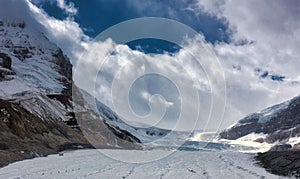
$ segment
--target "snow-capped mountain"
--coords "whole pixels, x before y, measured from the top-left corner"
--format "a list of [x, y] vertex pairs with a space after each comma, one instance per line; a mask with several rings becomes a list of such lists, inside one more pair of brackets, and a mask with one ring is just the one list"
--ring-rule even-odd
[[[41, 33], [30, 27], [23, 21], [10, 21], [0, 20], [0, 157], [5, 160], [0, 160], [0, 166], [5, 165], [13, 161], [45, 155], [69, 148], [80, 147], [92, 147], [86, 137], [90, 137], [88, 132], [83, 134], [79, 128], [77, 121], [81, 118], [89, 123], [97, 121], [97, 127], [89, 130], [93, 135], [90, 139], [94, 140], [93, 146], [101, 148], [140, 148], [139, 141], [129, 133], [125, 133], [118, 128], [109, 124], [102, 120], [106, 115], [100, 116], [94, 112], [83, 98], [81, 93], [77, 87], [73, 84], [72, 77], [72, 66], [68, 58], [63, 54], [62, 50], [52, 43]], [[72, 98], [72, 94], [76, 96], [76, 102]]]
[[257, 113], [251, 114], [240, 120], [235, 124], [220, 133], [220, 137], [225, 139], [234, 140], [250, 135], [257, 134], [255, 139], [251, 139], [255, 141], [255, 142], [264, 143], [264, 142], [274, 144], [289, 144], [294, 145], [300, 142], [298, 138], [300, 135], [300, 96], [297, 97], [277, 105], [268, 108], [262, 111]]
[[[52, 43], [41, 33], [34, 30], [26, 26], [25, 22], [5, 22], [1, 21], [0, 25], [0, 40], [1, 56], [4, 57], [2, 61], [10, 61], [11, 65], [6, 67], [2, 65], [1, 71], [2, 75], [0, 94], [1, 97], [8, 97], [20, 93], [28, 91], [31, 92], [33, 91], [38, 92], [42, 91], [46, 93], [59, 93], [69, 88], [72, 76], [72, 66], [68, 59], [56, 45]], [[13, 77], [9, 76], [15, 74]]]

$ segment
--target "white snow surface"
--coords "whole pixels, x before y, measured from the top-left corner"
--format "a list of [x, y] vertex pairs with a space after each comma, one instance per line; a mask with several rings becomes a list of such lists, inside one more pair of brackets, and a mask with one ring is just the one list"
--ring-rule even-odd
[[[63, 156], [55, 155], [51, 155], [47, 157], [26, 160], [14, 163], [0, 169], [0, 178], [28, 178], [32, 179], [39, 178], [58, 178], [62, 179], [81, 178], [113, 178], [156, 178], [167, 178], [174, 179], [178, 178], [182, 179], [187, 178], [240, 178], [266, 178], [270, 179], [275, 178], [284, 178], [268, 173], [262, 168], [254, 164], [253, 155], [234, 152], [209, 152], [211, 151], [192, 152], [178, 151], [160, 160], [152, 162], [139, 164], [140, 163], [126, 163], [111, 159], [102, 154], [103, 150], [84, 150], [65, 152]], [[165, 151], [161, 150], [144, 151], [112, 150], [105, 149], [105, 152], [114, 155], [125, 155], [129, 158], [144, 157], [148, 157], [152, 155], [159, 155]]]

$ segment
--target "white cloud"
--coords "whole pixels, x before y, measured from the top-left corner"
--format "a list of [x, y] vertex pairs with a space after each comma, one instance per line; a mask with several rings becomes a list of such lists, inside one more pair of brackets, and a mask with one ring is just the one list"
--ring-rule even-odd
[[[125, 45], [119, 45], [115, 44], [111, 41], [107, 41], [109, 48], [104, 48], [101, 42], [94, 45], [95, 49], [88, 50], [78, 65], [80, 69], [75, 77], [76, 81], [79, 86], [84, 88], [88, 91], [93, 91], [95, 86], [95, 96], [113, 109], [124, 118], [132, 120], [132, 122], [136, 122], [141, 119], [149, 124], [152, 124], [159, 119], [163, 118], [160, 124], [160, 127], [172, 128], [175, 124], [179, 114], [182, 105], [189, 112], [182, 113], [185, 120], [185, 124], [181, 124], [181, 129], [188, 129], [195, 121], [197, 116], [196, 114], [199, 109], [194, 101], [198, 98], [191, 93], [186, 93], [186, 91], [197, 90], [205, 97], [211, 95], [205, 90], [210, 88], [206, 86], [207, 82], [203, 76], [204, 72], [200, 69], [190, 67], [188, 70], [192, 70], [194, 77], [192, 78], [185, 68], [188, 63], [191, 56], [186, 54], [183, 50], [173, 56], [166, 54], [148, 55], [141, 52], [131, 50]], [[137, 86], [132, 88], [135, 80], [148, 74], [152, 74], [154, 72], [163, 75], [163, 76], [152, 76], [149, 84], [146, 77], [141, 79]], [[175, 84], [182, 90], [181, 93], [185, 99], [178, 100], [181, 96], [176, 86], [172, 86], [171, 82]], [[208, 116], [207, 112], [200, 109], [202, 117], [205, 120]], [[201, 80], [195, 82], [204, 88], [194, 88], [198, 86], [193, 84], [193, 80], [197, 78]], [[129, 88], [134, 95], [132, 99], [128, 99], [129, 93]], [[129, 100], [135, 107], [133, 112], [129, 107]], [[136, 118], [135, 112], [141, 116], [145, 116], [145, 118]], [[157, 91], [159, 95], [149, 92], [152, 90]], [[97, 80], [93, 77], [98, 72]], [[208, 97], [202, 101], [208, 100], [208, 104], [210, 99]], [[171, 80], [167, 82], [164, 76]], [[104, 52], [111, 50], [110, 54]], [[200, 126], [203, 130], [204, 125]], [[91, 66], [90, 61], [94, 63]], [[164, 115], [165, 109], [167, 113]]]
[[[227, 78], [228, 96], [228, 103], [243, 116], [248, 113], [253, 112], [283, 101], [298, 95], [300, 87], [299, 83], [300, 51], [298, 50], [300, 46], [300, 1], [286, 1], [282, 0], [269, 2], [256, 0], [252, 1], [243, 1], [238, 0], [228, 1], [221, 0], [215, 1], [203, 0], [199, 1], [199, 8], [193, 11], [205, 11], [223, 20], [228, 24], [232, 32], [232, 42], [229, 44], [220, 43], [215, 45], [215, 50], [223, 64]], [[281, 75], [286, 77], [283, 82], [273, 81], [269, 78], [262, 78], [258, 76], [267, 71], [273, 75]], [[248, 43], [241, 45], [236, 45], [246, 41]], [[254, 71], [259, 68], [261, 72]]]
[[67, 4], [66, 4], [65, 0], [56, 0], [58, 7], [59, 7], [63, 10], [70, 15], [74, 15], [77, 14], [77, 8], [74, 7], [74, 3], [70, 2]]
[[[78, 23], [76, 23], [72, 18], [67, 18], [63, 20], [59, 20], [49, 16], [41, 9], [34, 5], [28, 0], [26, 0], [28, 7], [29, 5], [30, 15], [44, 28], [40, 30], [42, 30], [51, 41], [55, 42], [58, 46], [62, 48], [64, 52], [69, 56], [74, 66], [76, 64], [77, 60], [85, 49], [87, 45], [90, 41], [89, 37], [84, 34]], [[60, 2], [62, 7], [64, 6], [67, 7], [63, 0], [59, 0], [56, 2]]]
[[151, 94], [150, 93], [146, 91], [142, 91], [141, 93], [141, 97], [142, 97], [147, 100], [149, 100], [151, 96]]

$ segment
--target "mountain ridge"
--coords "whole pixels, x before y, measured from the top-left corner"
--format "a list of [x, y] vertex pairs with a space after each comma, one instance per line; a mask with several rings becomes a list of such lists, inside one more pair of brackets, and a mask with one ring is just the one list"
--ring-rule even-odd
[[[251, 114], [245, 117], [240, 120], [235, 124], [228, 128], [224, 130], [219, 134], [220, 138], [228, 139], [231, 140], [235, 140], [239, 138], [247, 135], [251, 133], [260, 134], [258, 133], [269, 134], [263, 141], [267, 142], [272, 143], [276, 142], [277, 140], [282, 141], [286, 140], [290, 137], [294, 137], [300, 135], [300, 131], [298, 130], [300, 125], [300, 95], [292, 99], [268, 108], [260, 112]], [[290, 136], [283, 135], [279, 135], [285, 132], [291, 133]]]
[[[102, 120], [100, 116], [90, 109], [79, 90], [72, 80], [72, 65], [67, 57], [60, 48], [53, 43], [49, 41], [45, 35], [28, 26], [24, 21], [5, 21], [0, 19], [0, 159], [0, 166], [6, 165], [12, 162], [28, 158], [44, 156], [55, 153], [65, 149], [92, 148], [141, 149], [140, 141], [114, 126], [106, 123]], [[86, 123], [91, 123], [97, 121], [97, 126], [89, 131], [93, 136], [83, 132], [77, 121], [81, 116]], [[91, 145], [90, 139], [94, 139], [95, 142]], [[75, 101], [72, 95], [77, 96]]]

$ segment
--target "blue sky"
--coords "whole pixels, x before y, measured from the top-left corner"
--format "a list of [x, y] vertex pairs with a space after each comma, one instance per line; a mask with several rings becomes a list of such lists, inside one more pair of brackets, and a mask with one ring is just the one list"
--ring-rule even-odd
[[[134, 18], [145, 17], [162, 17], [176, 20], [189, 26], [198, 32], [204, 34], [206, 40], [212, 43], [221, 42], [228, 42], [230, 31], [224, 21], [206, 13], [196, 13], [188, 9], [190, 5], [196, 4], [195, 0], [184, 1], [180, 0], [172, 0], [164, 1], [156, 0], [145, 3], [136, 0], [130, 1], [108, 0], [95, 0], [91, 1], [73, 0], [67, 0], [66, 3], [73, 3], [78, 9], [78, 13], [72, 17], [78, 23], [87, 35], [93, 38], [106, 29], [121, 22]], [[133, 49], [137, 49], [136, 46], [141, 46], [143, 51], [147, 53], [151, 53], [163, 51], [173, 52], [178, 51], [179, 47], [174, 44], [165, 41], [149, 39], [135, 41], [127, 44]], [[49, 15], [59, 19], [63, 19], [70, 16], [57, 6], [57, 4], [53, 1], [46, 1], [48, 2], [38, 3]]]
[[[190, 10], [186, 9], [192, 4], [196, 2], [192, 1], [172, 0], [165, 1], [155, 0], [150, 3], [147, 3], [141, 12], [138, 6], [133, 5], [135, 1], [103, 0], [86, 1], [78, 0], [69, 0], [65, 2], [70, 2], [74, 3], [75, 7], [78, 7], [78, 15], [74, 16], [76, 22], [78, 22], [89, 36], [94, 37], [104, 30], [116, 24], [133, 18], [146, 17], [163, 17], [177, 20], [191, 27], [197, 31], [203, 33], [207, 41], [213, 42], [218, 41], [229, 41], [227, 27], [225, 22], [205, 13], [196, 14]], [[43, 7], [48, 14], [60, 19], [67, 17], [66, 13], [57, 7], [55, 3], [48, 2], [43, 5]], [[156, 9], [152, 6], [158, 7]]]

